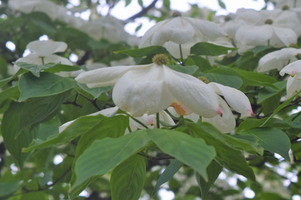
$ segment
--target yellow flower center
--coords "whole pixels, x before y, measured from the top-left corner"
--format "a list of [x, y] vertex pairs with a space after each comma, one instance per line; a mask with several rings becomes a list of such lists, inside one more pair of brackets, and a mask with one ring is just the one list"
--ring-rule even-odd
[[198, 79], [207, 84], [209, 83], [209, 81], [205, 76], [201, 76], [199, 77], [198, 78]]
[[168, 57], [164, 54], [157, 54], [153, 57], [152, 61], [154, 61], [152, 62], [158, 65], [166, 65], [170, 62], [169, 61]]
[[273, 24], [273, 20], [269, 19], [267, 19], [267, 21], [266, 19], [264, 23], [267, 24]]
[[283, 5], [281, 9], [284, 11], [285, 10], [289, 10], [290, 9], [288, 5], [284, 5], [284, 7]]

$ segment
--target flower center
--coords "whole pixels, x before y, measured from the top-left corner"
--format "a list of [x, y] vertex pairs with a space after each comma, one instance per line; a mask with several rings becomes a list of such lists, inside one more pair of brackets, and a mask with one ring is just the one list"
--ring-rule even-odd
[[157, 54], [153, 57], [152, 61], [154, 61], [152, 62], [158, 65], [166, 65], [170, 62], [169, 61], [168, 57], [164, 54]]
[[180, 12], [176, 11], [172, 13], [172, 17], [174, 17], [172, 18], [182, 16]]
[[231, 16], [227, 15], [229, 16], [225, 16], [224, 20], [227, 22], [228, 21], [232, 20]]
[[287, 5], [283, 5], [285, 6], [282, 6], [281, 10], [282, 9], [283, 12], [285, 10], [289, 10], [289, 6]]
[[266, 19], [264, 23], [267, 24], [272, 24], [273, 22], [273, 20], [269, 19], [267, 19], [267, 21]]
[[201, 76], [199, 77], [198, 78], [198, 79], [207, 84], [209, 83], [209, 81], [205, 76]]

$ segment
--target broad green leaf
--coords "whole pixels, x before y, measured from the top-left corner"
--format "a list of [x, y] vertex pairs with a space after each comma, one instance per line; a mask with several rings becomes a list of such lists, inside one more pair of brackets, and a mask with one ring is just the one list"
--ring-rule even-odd
[[19, 194], [15, 196], [12, 196], [12, 197], [8, 199], [10, 200], [30, 200], [28, 199], [33, 200], [49, 200], [49, 194], [45, 192], [41, 191], [37, 191], [33, 192], [30, 192], [22, 194]]
[[8, 88], [5, 90], [1, 91], [0, 100], [0, 113], [4, 112], [8, 107], [10, 102], [14, 99], [17, 99], [18, 98], [20, 94], [19, 90], [17, 86], [13, 86], [13, 87]]
[[169, 69], [170, 68], [176, 71], [192, 75], [194, 73], [198, 70], [198, 67], [193, 65], [189, 66], [175, 65], [169, 65]]
[[[99, 140], [103, 139], [107, 137], [116, 138], [121, 136], [125, 133], [125, 129], [128, 127], [129, 123], [129, 118], [125, 116], [114, 116], [116, 117], [104, 118], [101, 123], [93, 127], [95, 128], [88, 129], [90, 130], [88, 131], [83, 133], [78, 143], [76, 150], [74, 161], [75, 162], [80, 155], [85, 151], [85, 149], [89, 147], [95, 140]], [[78, 196], [79, 193], [83, 191], [86, 187], [102, 175], [97, 175], [90, 178], [88, 179], [83, 183], [76, 187], [73, 187], [70, 196], [72, 199]], [[74, 172], [72, 175], [71, 182], [71, 186], [75, 182], [76, 176]], [[74, 170], [74, 164], [73, 166], [73, 172]]]
[[[269, 127], [282, 129], [289, 128], [301, 128], [301, 124], [293, 122], [288, 122], [275, 118], [271, 118], [268, 122], [263, 125], [262, 127]], [[248, 118], [246, 119], [239, 125], [237, 129], [237, 133], [238, 133], [243, 130], [260, 127], [267, 119], [267, 116], [266, 118], [258, 119]]]
[[200, 122], [200, 128], [201, 126], [202, 130], [210, 134], [211, 135], [216, 139], [220, 141], [224, 144], [236, 150], [244, 151], [254, 154], [259, 153], [257, 154], [263, 155], [263, 149], [256, 140], [255, 138], [243, 138], [233, 137], [233, 136], [222, 133], [212, 125], [211, 124], [206, 122], [202, 122], [201, 124]]
[[31, 72], [34, 76], [39, 77], [40, 77], [40, 71], [44, 70], [42, 69], [47, 69], [52, 67], [58, 64], [56, 63], [51, 63], [43, 65], [34, 64], [30, 64], [25, 62], [16, 62], [18, 63], [13, 63], [16, 64], [18, 66]]
[[219, 165], [216, 161], [213, 160], [210, 164], [207, 169], [208, 179], [208, 181], [205, 181], [197, 172], [196, 175], [196, 179], [200, 188], [201, 192], [201, 196], [203, 200], [207, 199], [207, 195], [209, 191], [210, 188], [218, 177], [221, 172], [223, 168], [223, 167]]
[[102, 126], [103, 125], [102, 121], [106, 118], [102, 115], [98, 115], [94, 116], [84, 116], [77, 119], [72, 123], [58, 135], [54, 136], [53, 136], [45, 141], [41, 140], [37, 140], [32, 143], [29, 147], [24, 149], [23, 151], [26, 152], [36, 149], [41, 148], [51, 147], [54, 146], [58, 146], [69, 143], [71, 141], [81, 135], [85, 133], [98, 128]]
[[79, 185], [85, 181], [89, 178], [97, 175], [101, 175], [107, 172], [112, 169], [132, 155], [136, 153], [140, 149], [144, 146], [148, 144], [149, 140], [145, 131], [136, 131], [123, 136], [118, 138], [105, 138], [101, 140], [97, 140], [92, 143], [78, 158], [75, 162], [74, 169], [74, 173], [76, 174], [76, 178], [73, 188]]
[[32, 73], [27, 73], [22, 75], [19, 81], [19, 89], [21, 93], [19, 100], [22, 101], [32, 97], [37, 97], [48, 96], [61, 93], [71, 89], [78, 86], [76, 81], [69, 78], [61, 77], [57, 75], [45, 72], [40, 74], [40, 77], [37, 77], [31, 74]]
[[157, 54], [161, 53], [165, 54], [169, 54], [169, 53], [164, 47], [160, 46], [150, 46], [148, 47], [137, 49], [126, 50], [114, 51], [115, 54], [124, 53], [122, 54], [127, 54], [129, 56], [133, 57], [137, 58], [136, 57], [140, 58], [145, 56]]
[[6, 182], [0, 182], [0, 197], [3, 197], [10, 194], [15, 192], [20, 186], [22, 183], [22, 181], [8, 181]]
[[153, 194], [156, 194], [160, 188], [161, 185], [173, 178], [174, 174], [180, 169], [183, 164], [182, 162], [176, 159], [170, 163], [160, 176], [155, 186], [155, 188]]
[[1, 88], [14, 79], [20, 75], [26, 72], [27, 71], [23, 69], [19, 69], [18, 72], [17, 72], [12, 76], [8, 78], [1, 80], [0, 81], [0, 88]]
[[112, 200], [138, 200], [141, 194], [146, 177], [146, 167], [145, 158], [139, 155], [134, 155], [129, 158], [121, 163], [116, 167], [114, 169], [111, 176], [110, 180], [111, 192], [111, 196]]
[[170, 9], [170, 0], [163, 0], [163, 4], [165, 8]]
[[191, 54], [199, 55], [210, 56], [216, 56], [226, 54], [228, 54], [228, 51], [233, 51], [237, 49], [235, 48], [231, 48], [223, 46], [220, 46], [213, 44], [205, 42], [200, 42], [191, 47]]
[[19, 135], [22, 130], [27, 127], [38, 124], [46, 119], [52, 118], [58, 112], [61, 105], [66, 99], [68, 95], [68, 91], [60, 94], [44, 97], [31, 98], [26, 101], [22, 110], [20, 114], [20, 121], [19, 125], [20, 129], [16, 136], [15, 137]]
[[107, 92], [111, 90], [112, 90], [113, 86], [102, 87], [92, 88], [88, 88], [86, 84], [82, 84], [78, 83], [78, 84], [80, 87], [81, 88], [95, 97], [95, 98], [99, 97], [102, 93]]
[[286, 106], [295, 98], [301, 93], [301, 90], [298, 92], [290, 98], [288, 99], [284, 102], [278, 107], [277, 108], [272, 114], [272, 115], [269, 116], [269, 118], [267, 118], [265, 122], [261, 125], [259, 126], [262, 127], [276, 114]]
[[208, 60], [200, 56], [192, 55], [191, 55], [187, 58], [190, 59], [191, 59], [195, 65], [197, 65], [201, 71], [211, 70], [212, 68], [212, 67]]
[[269, 87], [265, 87], [260, 90], [258, 94], [258, 103], [261, 103], [267, 99], [272, 98], [276, 95], [278, 95], [280, 92], [281, 94], [285, 91], [286, 85], [286, 81], [280, 81], [282, 82], [277, 82], [272, 85], [274, 85], [278, 88], [279, 88], [278, 90], [274, 88]]
[[198, 76], [205, 76], [209, 81], [210, 82], [214, 82], [219, 83], [226, 86], [232, 87], [237, 89], [240, 88], [243, 83], [243, 80], [239, 77], [235, 75], [229, 75], [217, 73], [209, 73], [203, 72], [205, 73], [198, 73]]
[[228, 75], [233, 75], [237, 76], [243, 80], [243, 84], [247, 85], [248, 86], [269, 86], [276, 89], [278, 88], [274, 86], [273, 83], [277, 82], [277, 80], [269, 76], [262, 74], [254, 72], [242, 70], [241, 69], [225, 67], [218, 67], [206, 72], [225, 74]]
[[156, 129], [150, 129], [152, 130], [147, 130], [148, 136], [163, 152], [168, 154], [174, 157], [180, 161], [188, 165], [198, 172], [202, 176], [207, 180], [207, 176], [206, 169], [207, 167], [215, 156], [216, 155], [215, 151], [213, 147], [206, 144], [203, 139], [198, 138], [194, 138], [182, 132], [174, 131], [170, 130]]
[[255, 177], [254, 173], [247, 163], [246, 160], [241, 152], [232, 148], [202, 129], [202, 128], [199, 124], [191, 123], [187, 123], [188, 131], [196, 137], [198, 137], [203, 138], [208, 145], [210, 145], [214, 146], [217, 156], [216, 154], [215, 160], [222, 166], [228, 169], [229, 170], [242, 175], [248, 178], [252, 181], [255, 182]]
[[6, 148], [9, 152], [16, 160], [21, 168], [23, 168], [23, 162], [25, 161], [29, 154], [27, 153], [23, 153], [22, 150], [23, 147], [27, 147], [35, 137], [36, 137], [37, 133], [35, 129], [30, 129], [28, 128], [24, 129], [18, 137], [14, 137], [20, 132], [20, 127], [19, 125], [22, 119], [21, 113], [24, 107], [24, 103], [11, 102], [10, 106], [3, 116], [1, 128], [1, 132], [4, 142], [4, 144]]
[[261, 146], [266, 150], [271, 152], [280, 154], [282, 157], [289, 161], [290, 161], [290, 156], [289, 158], [288, 152], [290, 148], [290, 140], [288, 136], [282, 131], [278, 129], [274, 128], [254, 128], [256, 129], [251, 129], [245, 130], [240, 132], [240, 134], [245, 135], [249, 135], [253, 136], [257, 138]]

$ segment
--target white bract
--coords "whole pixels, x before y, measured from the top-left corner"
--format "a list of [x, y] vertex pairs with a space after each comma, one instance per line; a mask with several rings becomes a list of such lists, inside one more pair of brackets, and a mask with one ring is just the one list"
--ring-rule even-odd
[[179, 44], [181, 44], [184, 58], [190, 53], [190, 48], [195, 44], [202, 41], [212, 41], [219, 37], [227, 36], [227, 34], [224, 30], [214, 23], [204, 20], [187, 17], [177, 16], [170, 19], [164, 20], [158, 23], [148, 30], [145, 34], [140, 41], [139, 48], [141, 48], [149, 46], [153, 46], [157, 45], [166, 47], [169, 52], [170, 50], [172, 55], [178, 58], [180, 57]]
[[281, 70], [284, 66], [288, 64], [288, 62], [292, 62], [297, 60], [295, 56], [298, 54], [301, 54], [301, 49], [289, 48], [283, 48], [283, 49], [269, 53], [262, 57], [259, 61], [257, 71], [259, 72], [263, 72], [268, 71], [272, 69], [276, 69]]
[[213, 117], [218, 114], [221, 114], [218, 104], [217, 96], [213, 90], [209, 86], [193, 76], [175, 71], [164, 64], [157, 64], [153, 63], [148, 65], [120, 66], [98, 69], [82, 73], [75, 79], [80, 83], [87, 84], [88, 87], [101, 87], [114, 85], [112, 98], [115, 104], [123, 110], [128, 112], [133, 116], [138, 117], [144, 114], [154, 114], [170, 106], [174, 102], [178, 101], [192, 111], [202, 116]]
[[60, 63], [66, 65], [72, 65], [72, 63], [67, 59], [60, 56], [54, 54], [54, 53], [59, 52], [64, 52], [67, 48], [67, 44], [63, 42], [55, 42], [50, 40], [42, 41], [37, 40], [37, 41], [30, 42], [27, 46], [27, 50], [28, 48], [32, 53], [26, 56], [27, 57], [19, 58], [14, 64], [15, 71], [16, 70], [20, 69], [17, 65], [18, 62], [25, 62], [31, 64], [41, 65], [51, 63]]
[[289, 74], [290, 76], [288, 79], [286, 86], [286, 92], [287, 90], [286, 98], [290, 98], [291, 97], [295, 94], [300, 91], [301, 87], [301, 60], [297, 60], [297, 61], [291, 63], [282, 69], [279, 73], [282, 76], [286, 75], [284, 74]]

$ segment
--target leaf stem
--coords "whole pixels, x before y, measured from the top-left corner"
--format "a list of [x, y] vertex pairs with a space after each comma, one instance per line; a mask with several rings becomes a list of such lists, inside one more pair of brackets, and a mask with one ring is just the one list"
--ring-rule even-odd
[[160, 128], [160, 124], [159, 113], [156, 113], [156, 120], [157, 128], [159, 129]]

